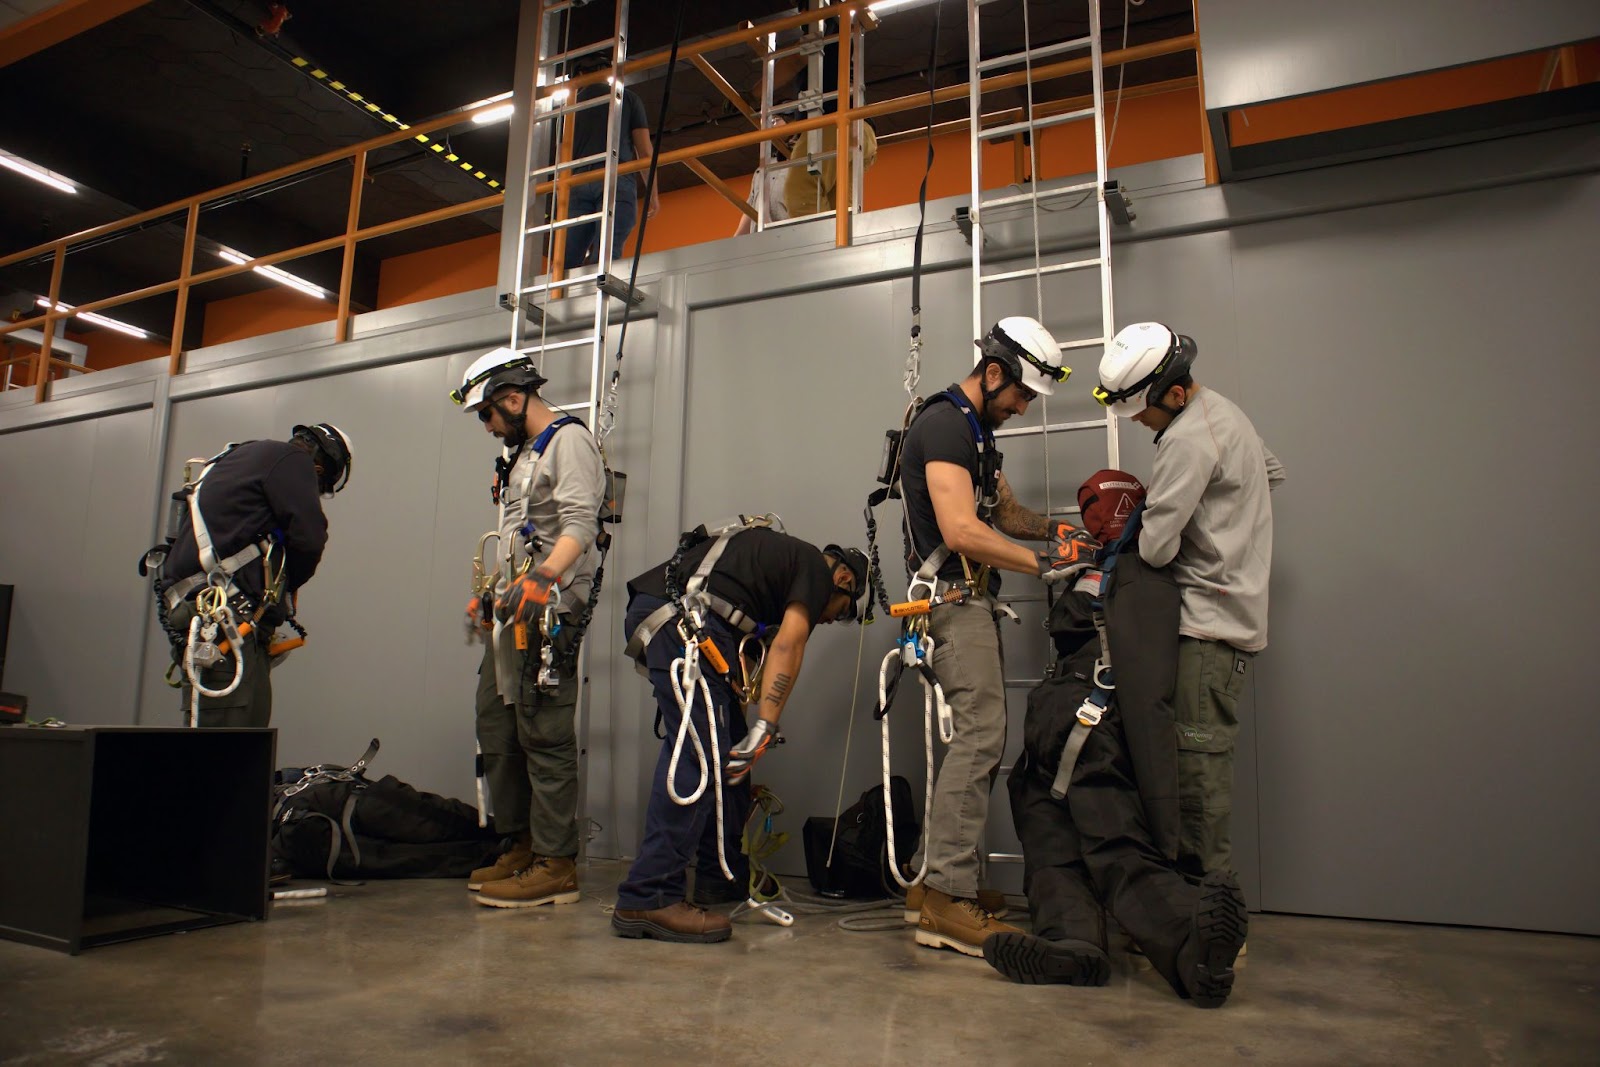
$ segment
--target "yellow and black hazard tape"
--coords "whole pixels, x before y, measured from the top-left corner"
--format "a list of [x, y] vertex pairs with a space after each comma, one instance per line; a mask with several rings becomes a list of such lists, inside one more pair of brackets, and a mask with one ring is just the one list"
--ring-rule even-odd
[[[411, 127], [349, 87], [302, 57], [289, 56], [291, 63], [379, 119], [399, 130], [406, 130]], [[414, 140], [427, 146], [447, 162], [457, 165], [461, 171], [482, 182], [489, 188], [497, 190], [502, 189], [502, 183], [468, 161], [463, 160], [443, 143], [423, 134], [416, 134]]]

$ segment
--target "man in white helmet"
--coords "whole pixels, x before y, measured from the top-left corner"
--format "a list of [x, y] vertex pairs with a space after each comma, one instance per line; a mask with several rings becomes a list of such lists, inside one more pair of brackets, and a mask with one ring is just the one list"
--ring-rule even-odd
[[1120, 330], [1102, 358], [1096, 395], [1102, 404], [1154, 431], [1156, 450], [1139, 540], [1139, 556], [1153, 567], [1169, 566], [1180, 590], [1178, 671], [1173, 701], [1177, 735], [1180, 814], [1178, 865], [1192, 875], [1229, 869], [1231, 861], [1231, 799], [1238, 699], [1249, 679], [1252, 659], [1267, 643], [1268, 586], [1272, 552], [1272, 518], [1269, 494], [1284, 478], [1283, 469], [1239, 407], [1215, 391], [1196, 382], [1189, 371], [1199, 351], [1194, 341], [1157, 322], [1142, 322]]
[[[194, 668], [202, 689], [195, 703], [186, 670], [183, 708], [194, 707], [198, 727], [269, 727], [272, 707], [270, 670], [284, 655], [276, 641], [276, 628], [288, 624], [304, 635], [295, 620], [296, 593], [318, 569], [328, 538], [328, 524], [319, 497], [330, 498], [347, 485], [354, 457], [350, 437], [330, 423], [293, 426], [290, 440], [258, 440], [232, 445], [206, 463], [196, 480], [175, 496], [176, 522], [167, 541], [145, 557], [154, 566], [158, 613], [181, 665], [186, 649], [216, 648], [217, 658], [197, 657]], [[189, 634], [199, 598], [209, 587], [223, 589], [243, 637], [238, 648], [221, 649], [225, 634]]]
[[[937, 776], [928, 821], [927, 872], [916, 934], [917, 943], [981, 957], [983, 940], [994, 933], [1015, 931], [978, 905], [978, 845], [1006, 736], [1006, 702], [998, 621], [999, 569], [1056, 581], [1082, 568], [1096, 544], [1085, 533], [1021, 506], [1001, 472], [994, 430], [1066, 378], [1070, 371], [1058, 365], [1060, 347], [1046, 328], [1029, 317], [1003, 317], [978, 344], [980, 356], [967, 378], [930, 399], [906, 431], [900, 461], [908, 566], [938, 594], [959, 586], [971, 595], [962, 602], [940, 606], [928, 616], [928, 631], [935, 643], [933, 666], [954, 714], [955, 736]], [[1046, 553], [1009, 539], [1050, 543]]]
[[[492, 799], [496, 829], [513, 842], [496, 864], [473, 871], [467, 884], [482, 905], [512, 908], [576, 902], [580, 897], [576, 870], [578, 778], [575, 716], [577, 654], [582, 635], [579, 623], [599, 563], [598, 518], [605, 491], [604, 465], [596, 440], [580, 420], [552, 409], [538, 395], [545, 380], [528, 356], [504, 347], [485, 354], [470, 366], [452, 399], [479, 418], [486, 431], [502, 441], [512, 454], [499, 462], [496, 496], [500, 507], [499, 575], [491, 640], [479, 675], [477, 731]], [[554, 606], [556, 627], [544, 627], [547, 606]]]

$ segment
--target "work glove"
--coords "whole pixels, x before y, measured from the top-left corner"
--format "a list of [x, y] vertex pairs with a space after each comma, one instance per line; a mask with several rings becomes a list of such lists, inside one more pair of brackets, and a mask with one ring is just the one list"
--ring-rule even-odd
[[495, 605], [495, 618], [505, 624], [532, 624], [553, 595], [559, 596], [559, 586], [557, 576], [549, 574], [541, 568], [518, 576], [497, 599]]
[[727, 784], [737, 784], [745, 780], [756, 762], [770, 747], [781, 742], [777, 724], [758, 718], [751, 726], [744, 738], [730, 749], [730, 758], [726, 768]]
[[1095, 554], [1102, 546], [1089, 533], [1066, 522], [1058, 522], [1051, 537], [1049, 552], [1039, 555], [1039, 577], [1047, 583], [1054, 583], [1065, 579], [1093, 566]]
[[492, 630], [493, 626], [494, 597], [487, 593], [482, 595], [475, 595], [468, 602], [465, 609], [465, 619], [469, 632], [483, 631], [487, 632]]

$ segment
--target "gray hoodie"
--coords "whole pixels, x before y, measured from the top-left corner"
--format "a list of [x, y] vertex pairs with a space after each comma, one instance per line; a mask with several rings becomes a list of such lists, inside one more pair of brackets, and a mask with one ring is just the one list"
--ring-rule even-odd
[[1144, 561], [1156, 567], [1170, 565], [1181, 591], [1179, 634], [1206, 640], [1223, 641], [1243, 652], [1257, 652], [1267, 646], [1268, 596], [1273, 530], [1269, 492], [1284, 480], [1284, 469], [1238, 406], [1209, 387], [1202, 387], [1158, 440], [1138, 551]]

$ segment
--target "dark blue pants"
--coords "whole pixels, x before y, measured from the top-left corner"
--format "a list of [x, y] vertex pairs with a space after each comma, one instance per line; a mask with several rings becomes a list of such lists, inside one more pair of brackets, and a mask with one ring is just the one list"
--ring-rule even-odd
[[[637, 184], [632, 174], [619, 177], [614, 209], [613, 258], [621, 258], [625, 242], [632, 230], [638, 214]], [[570, 227], [567, 232], [564, 259], [565, 268], [570, 271], [598, 258], [599, 223], [592, 221]], [[566, 217], [570, 218], [599, 212], [602, 208], [603, 181], [596, 181], [572, 188]]]
[[[681, 718], [669, 674], [670, 664], [684, 652], [673, 625], [668, 625], [647, 645], [646, 654], [651, 685], [666, 737], [660, 749], [646, 812], [644, 836], [636, 858], [618, 891], [617, 908], [652, 910], [686, 899], [686, 869], [692, 862], [700, 885], [725, 881], [718, 862], [714, 781], [693, 806], [679, 806], [667, 793], [667, 777], [673, 743]], [[752, 804], [749, 778], [737, 786], [723, 786], [725, 856], [738, 884], [748, 885], [748, 859], [741, 851], [742, 832]], [[718, 751], [715, 758], [726, 768], [730, 748], [747, 733], [742, 710], [734, 690], [701, 658], [718, 718]], [[677, 768], [675, 788], [680, 797], [692, 792], [701, 776], [692, 744], [687, 738]], [[624, 634], [631, 634], [643, 619], [666, 602], [654, 597], [636, 594], [630, 601], [624, 624]], [[737, 664], [737, 636], [713, 616], [707, 626], [728, 663]], [[707, 710], [697, 695], [690, 718], [704, 745], [709, 746]]]

